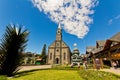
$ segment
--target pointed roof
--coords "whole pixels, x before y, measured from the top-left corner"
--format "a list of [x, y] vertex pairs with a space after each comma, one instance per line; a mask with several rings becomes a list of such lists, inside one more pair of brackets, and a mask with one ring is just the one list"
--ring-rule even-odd
[[59, 22], [58, 29], [62, 29], [61, 24]]
[[99, 47], [100, 46], [104, 46], [106, 42], [106, 40], [98, 40], [100, 41], [96, 41]]
[[87, 52], [91, 52], [97, 47], [95, 46], [87, 46], [86, 49]]
[[110, 48], [110, 46], [111, 46], [113, 42], [117, 42], [120, 43], [120, 32], [119, 32], [106, 41], [106, 43], [104, 47], [104, 49]]
[[117, 42], [120, 42], [120, 32], [118, 32], [118, 33], [111, 37], [109, 40]]

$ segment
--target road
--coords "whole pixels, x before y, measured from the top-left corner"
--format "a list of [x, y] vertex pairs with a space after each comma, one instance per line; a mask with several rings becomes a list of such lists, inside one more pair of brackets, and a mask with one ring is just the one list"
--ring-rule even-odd
[[120, 75], [120, 68], [114, 69], [115, 68], [111, 68], [109, 69], [101, 69], [101, 71], [110, 72], [115, 74]]

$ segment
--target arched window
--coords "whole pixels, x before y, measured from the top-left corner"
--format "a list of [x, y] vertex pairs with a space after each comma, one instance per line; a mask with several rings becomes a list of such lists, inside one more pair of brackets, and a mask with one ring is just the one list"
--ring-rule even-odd
[[66, 53], [64, 53], [64, 60], [66, 60]]
[[50, 60], [52, 60], [52, 53], [50, 53]]

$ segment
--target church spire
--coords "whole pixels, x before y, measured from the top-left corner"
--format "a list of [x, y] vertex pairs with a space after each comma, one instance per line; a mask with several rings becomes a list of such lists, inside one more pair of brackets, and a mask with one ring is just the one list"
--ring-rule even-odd
[[61, 23], [59, 23], [56, 36], [56, 40], [62, 40], [62, 28], [60, 24]]
[[60, 22], [58, 25], [58, 29], [62, 29]]

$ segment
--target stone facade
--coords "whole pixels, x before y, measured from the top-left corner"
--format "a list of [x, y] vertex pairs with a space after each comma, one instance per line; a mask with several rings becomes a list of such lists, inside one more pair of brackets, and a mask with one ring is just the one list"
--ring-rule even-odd
[[48, 64], [70, 64], [70, 63], [71, 59], [70, 61], [71, 53], [70, 49], [62, 39], [62, 30], [60, 26], [60, 24], [57, 30], [56, 36], [56, 40], [49, 46], [48, 51]]

